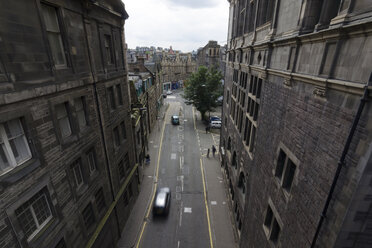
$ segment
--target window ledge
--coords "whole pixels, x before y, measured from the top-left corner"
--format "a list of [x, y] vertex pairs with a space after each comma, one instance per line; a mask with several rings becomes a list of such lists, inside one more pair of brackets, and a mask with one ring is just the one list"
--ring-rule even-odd
[[70, 144], [78, 140], [78, 136], [77, 138], [76, 134], [74, 134], [70, 135], [71, 136], [61, 138], [61, 143], [62, 149], [63, 149], [67, 148]]
[[0, 185], [2, 184], [9, 185], [7, 184], [12, 184], [23, 178], [24, 176], [28, 175], [34, 170], [41, 165], [40, 160], [35, 158], [33, 158], [16, 167], [13, 169], [6, 172], [2, 175], [0, 175]]

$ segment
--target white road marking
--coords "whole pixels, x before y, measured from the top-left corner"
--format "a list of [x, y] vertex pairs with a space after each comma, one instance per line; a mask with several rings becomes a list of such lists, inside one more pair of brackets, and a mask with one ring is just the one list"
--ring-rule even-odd
[[152, 142], [154, 141], [149, 141], [150, 144], [154, 143]]
[[175, 99], [176, 97], [177, 96], [173, 96], [167, 95], [167, 98], [171, 99]]
[[180, 186], [176, 186], [176, 192], [178, 192], [176, 193], [181, 192], [181, 187]]
[[224, 205], [227, 203], [224, 201], [221, 203]]
[[211, 201], [211, 205], [217, 205], [217, 202], [215, 201]]
[[188, 207], [185, 207], [184, 210], [185, 213], [192, 213], [192, 208]]
[[181, 194], [180, 193], [176, 193], [176, 200], [181, 200]]
[[178, 241], [178, 248], [180, 247], [180, 241]]
[[174, 160], [175, 160], [177, 156], [176, 153], [171, 153], [171, 159]]
[[179, 147], [179, 152], [182, 153], [183, 153], [184, 149], [184, 147], [185, 146], [181, 145]]
[[184, 122], [188, 120], [186, 119], [184, 119]]
[[159, 147], [158, 145], [155, 145], [153, 146], [155, 149]]

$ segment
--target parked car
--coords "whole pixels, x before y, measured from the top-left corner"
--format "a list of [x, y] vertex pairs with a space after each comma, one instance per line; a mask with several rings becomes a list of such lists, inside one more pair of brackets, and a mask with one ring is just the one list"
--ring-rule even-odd
[[221, 128], [221, 126], [222, 122], [220, 117], [216, 116], [211, 116], [209, 119], [209, 127], [212, 128]]
[[221, 121], [221, 118], [217, 116], [213, 116], [209, 117], [209, 119], [210, 123], [212, 121], [218, 121], [216, 120]]
[[191, 100], [190, 100], [186, 99], [185, 102], [186, 105], [190, 105], [194, 102]]
[[221, 123], [222, 125], [221, 120], [214, 120], [210, 122], [210, 128], [221, 128]]
[[171, 95], [172, 93], [171, 89], [170, 91], [169, 89], [166, 93], [167, 95]]
[[174, 125], [179, 125], [180, 124], [179, 120], [179, 116], [175, 115], [174, 114], [171, 118], [171, 123]]
[[171, 196], [171, 193], [170, 188], [166, 187], [165, 187], [158, 189], [158, 191], [156, 193], [153, 205], [153, 215], [167, 215], [169, 212]]

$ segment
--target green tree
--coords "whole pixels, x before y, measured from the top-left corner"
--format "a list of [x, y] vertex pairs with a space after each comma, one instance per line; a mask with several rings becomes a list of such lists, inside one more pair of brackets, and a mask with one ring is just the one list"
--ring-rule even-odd
[[205, 115], [208, 111], [212, 111], [217, 105], [216, 101], [218, 97], [222, 95], [223, 91], [221, 80], [223, 77], [220, 71], [218, 71], [214, 68], [208, 70], [208, 68], [204, 66], [200, 66], [197, 72], [193, 73], [187, 81], [183, 97], [187, 100], [191, 101], [196, 108], [201, 114], [202, 118], [205, 119]]

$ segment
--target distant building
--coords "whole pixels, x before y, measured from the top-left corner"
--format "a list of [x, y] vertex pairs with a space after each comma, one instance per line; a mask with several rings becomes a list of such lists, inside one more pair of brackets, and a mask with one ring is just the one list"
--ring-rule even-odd
[[137, 57], [136, 63], [128, 63], [128, 75], [131, 91], [132, 113], [132, 122], [135, 134], [134, 139], [137, 147], [136, 152], [136, 161], [139, 165], [140, 169], [142, 170], [144, 163], [145, 157], [148, 152], [148, 137], [156, 123], [158, 111], [163, 103], [162, 89], [162, 85], [158, 80], [156, 82], [155, 73], [146, 67], [144, 61], [145, 57]]
[[164, 91], [176, 89], [182, 87], [184, 82], [192, 73], [196, 71], [196, 61], [192, 60], [191, 53], [186, 54], [177, 52], [173, 53], [168, 53], [164, 51], [159, 59], [162, 59], [159, 61], [155, 61], [160, 65], [159, 69], [161, 70], [161, 79], [163, 83], [163, 89]]
[[197, 52], [197, 65], [198, 67], [202, 65], [206, 66], [207, 68], [211, 68], [213, 67], [221, 71], [222, 74], [225, 75], [225, 70], [226, 66], [225, 59], [225, 52], [226, 48], [220, 46], [217, 42], [218, 41], [209, 41], [207, 45], [202, 48], [199, 48]]
[[372, 2], [359, 0], [344, 1], [338, 0], [293, 0], [285, 1], [271, 0], [249, 1], [229, 0], [230, 8], [224, 99], [220, 145], [221, 158], [233, 211], [233, 218], [240, 237], [240, 247], [302, 247], [370, 247], [372, 243], [372, 180], [372, 110], [371, 101], [372, 79], [371, 75], [372, 51]]
[[37, 1], [20, 0], [16, 1], [2, 1], [0, 11], [1, 20], [0, 31], [0, 207], [0, 247], [114, 247], [130, 213], [138, 193], [138, 171], [135, 157], [131, 122], [124, 38], [124, 24], [128, 16], [121, 1]]

